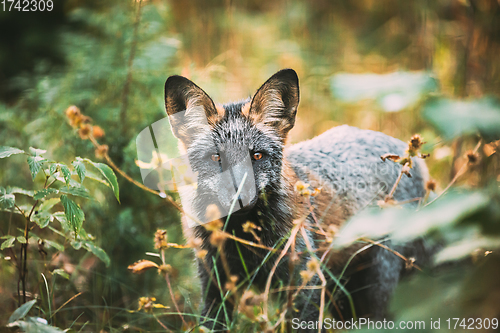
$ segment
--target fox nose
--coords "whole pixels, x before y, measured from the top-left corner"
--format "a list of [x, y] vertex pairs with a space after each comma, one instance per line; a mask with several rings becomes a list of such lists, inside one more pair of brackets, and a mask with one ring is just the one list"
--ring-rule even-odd
[[230, 193], [231, 191], [233, 194], [230, 202], [235, 202], [234, 209], [236, 210], [241, 209], [250, 204], [253, 200], [255, 196], [256, 192], [253, 170], [252, 164], [249, 158], [246, 158], [241, 161], [233, 165], [229, 166], [227, 171], [229, 171], [230, 175], [230, 183], [225, 185], [231, 187]]

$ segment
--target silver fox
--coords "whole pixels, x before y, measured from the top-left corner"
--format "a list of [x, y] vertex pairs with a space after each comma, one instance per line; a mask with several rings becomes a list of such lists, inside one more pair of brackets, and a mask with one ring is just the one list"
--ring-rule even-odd
[[[254, 243], [257, 236], [263, 246], [282, 249], [294, 225], [294, 220], [306, 215], [310, 229], [316, 228], [315, 218], [321, 217], [322, 225], [338, 227], [352, 215], [387, 195], [399, 175], [401, 166], [394, 163], [383, 162], [380, 156], [386, 153], [403, 154], [407, 145], [401, 141], [381, 133], [347, 126], [333, 128], [310, 140], [290, 146], [286, 145], [288, 132], [294, 126], [299, 100], [299, 83], [297, 75], [291, 68], [276, 73], [260, 87], [251, 99], [220, 106], [215, 104], [205, 92], [191, 81], [181, 76], [170, 76], [165, 84], [165, 104], [173, 132], [187, 156], [191, 168], [197, 175], [197, 188], [188, 205], [194, 208], [195, 218], [206, 220], [208, 212], [215, 206], [218, 211], [229, 212], [229, 218], [221, 214], [225, 232]], [[214, 230], [203, 225], [190, 226], [185, 215], [183, 221], [185, 237], [196, 246], [195, 251], [207, 253], [197, 259], [204, 297], [202, 314], [206, 319], [203, 325], [215, 329], [225, 329], [235, 308], [233, 303], [223, 299], [221, 290], [230, 279], [226, 273], [228, 266], [231, 275], [237, 277], [238, 281], [263, 289], [278, 256], [262, 248], [250, 248], [229, 238], [218, 244], [212, 237]], [[354, 258], [341, 282], [350, 294], [358, 317], [382, 318], [388, 315], [387, 306], [392, 292], [405, 270], [403, 261], [392, 253], [379, 247], [373, 247]], [[325, 240], [314, 232], [309, 232], [306, 239], [297, 235], [295, 251], [302, 254], [295, 264], [291, 266], [289, 255], [282, 259], [273, 277], [274, 285], [302, 284], [300, 273], [312, 257], [319, 256], [325, 249]], [[411, 178], [403, 177], [393, 196], [400, 201], [422, 198], [425, 194], [426, 165], [420, 161], [414, 161]], [[303, 320], [318, 320], [320, 290], [304, 287], [295, 300], [295, 307], [299, 312], [292, 314]], [[338, 276], [349, 258], [360, 247], [352, 246], [339, 252], [332, 251], [325, 265], [333, 276]], [[343, 291], [338, 291], [329, 310], [333, 316], [346, 320], [353, 316], [352, 308]], [[425, 260], [425, 250], [421, 243], [416, 242], [395, 248], [402, 254]], [[300, 195], [293, 187], [299, 180], [321, 190], [318, 195], [308, 198]], [[253, 234], [243, 231], [243, 226], [247, 221], [257, 226]], [[231, 214], [230, 205], [238, 199], [238, 210]], [[319, 250], [312, 254], [307, 250], [307, 242]], [[230, 178], [217, 176], [229, 169]], [[320, 285], [317, 276], [307, 284]], [[314, 211], [309, 211], [306, 200], [310, 200]], [[329, 289], [333, 290], [335, 282], [331, 279]], [[221, 249], [227, 263], [221, 262]], [[241, 161], [247, 161], [246, 168], [241, 166]], [[248, 190], [237, 192], [242, 186]]]

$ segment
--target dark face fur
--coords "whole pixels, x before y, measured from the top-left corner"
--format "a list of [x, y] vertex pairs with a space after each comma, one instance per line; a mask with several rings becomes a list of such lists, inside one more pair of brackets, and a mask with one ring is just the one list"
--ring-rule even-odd
[[[165, 85], [165, 101], [173, 132], [181, 141], [187, 153], [192, 170], [198, 174], [198, 186], [195, 206], [200, 213], [204, 212], [208, 205], [216, 204], [221, 212], [228, 212], [232, 203], [236, 214], [247, 214], [266, 194], [283, 192], [282, 170], [283, 150], [287, 134], [293, 126], [299, 98], [298, 79], [294, 70], [282, 70], [271, 77], [257, 92], [251, 100], [216, 107], [212, 100], [203, 90], [187, 79], [179, 76], [170, 76]], [[238, 188], [241, 192], [236, 196]]]

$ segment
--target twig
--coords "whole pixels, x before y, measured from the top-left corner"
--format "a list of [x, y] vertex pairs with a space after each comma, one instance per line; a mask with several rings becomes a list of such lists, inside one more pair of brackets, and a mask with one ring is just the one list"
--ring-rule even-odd
[[277, 250], [273, 248], [260, 244], [249, 241], [246, 240], [230, 234], [226, 232], [225, 231], [225, 236], [236, 241], [246, 245], [263, 249], [267, 250], [271, 252], [277, 252]]
[[268, 303], [269, 293], [273, 276], [280, 262], [286, 254], [288, 250], [294, 241], [297, 234], [300, 228], [300, 224], [304, 221], [302, 221], [295, 225], [291, 232], [291, 234], [288, 240], [276, 261], [273, 267], [270, 272], [266, 285], [263, 300], [264, 307], [263, 312], [264, 318], [268, 318], [268, 306], [266, 306]]
[[412, 263], [410, 259], [407, 258], [397, 251], [394, 250], [385, 245], [380, 242], [376, 242], [370, 239], [366, 238], [362, 237], [364, 238], [360, 238], [360, 240], [370, 243], [376, 246], [378, 246], [394, 254], [403, 260], [407, 263], [411, 262], [411, 264], [413, 268], [414, 266], [417, 270], [422, 271], [422, 269], [417, 265], [413, 263]]
[[181, 319], [183, 323], [186, 327], [187, 328], [188, 326], [181, 312], [175, 299], [173, 291], [171, 285], [168, 272], [167, 274], [166, 272], [165, 277], [166, 281], [168, 286], [172, 301], [175, 307], [177, 312]]
[[[111, 167], [128, 181], [140, 188], [155, 195], [160, 196], [160, 192], [151, 189], [145, 186], [141, 183], [133, 179], [116, 165], [109, 156], [108, 153], [104, 153], [104, 157], [107, 162]], [[164, 198], [180, 212], [183, 213], [182, 209], [175, 201], [171, 196], [168, 195]], [[93, 136], [89, 134], [89, 138], [96, 148], [100, 148], [101, 146]]]
[[[465, 161], [465, 162], [445, 189], [437, 196], [432, 200], [423, 207], [425, 207], [429, 205], [434, 202], [440, 197], [456, 182], [459, 177], [465, 173], [468, 167], [468, 161]], [[478, 150], [482, 142], [480, 139], [473, 150], [474, 155]]]
[[[320, 324], [318, 328], [318, 333], [321, 333], [322, 330], [323, 316], [325, 305], [325, 294], [327, 282], [321, 270], [321, 265], [318, 265], [316, 269], [316, 273], [317, 273], [322, 283], [321, 288], [320, 308], [319, 311], [319, 318], [318, 320]], [[301, 226], [300, 229], [302, 236], [303, 237], [306, 244], [306, 246], [311, 253], [314, 253], [314, 250], [308, 239], [307, 234], [303, 226]]]
[[152, 312], [153, 317], [156, 319], [156, 320], [163, 328], [164, 329], [169, 332], [173, 332], [171, 330], [167, 328], [167, 326], [161, 322], [154, 312]]
[[387, 197], [390, 198], [392, 198], [395, 191], [398, 185], [402, 178], [402, 176], [404, 173], [403, 169], [404, 170], [408, 165], [408, 161], [403, 167], [396, 181]]
[[73, 296], [64, 303], [57, 309], [55, 310], [49, 318], [50, 319], [59, 311], [70, 302], [82, 294], [84, 292], [79, 292], [79, 293]]

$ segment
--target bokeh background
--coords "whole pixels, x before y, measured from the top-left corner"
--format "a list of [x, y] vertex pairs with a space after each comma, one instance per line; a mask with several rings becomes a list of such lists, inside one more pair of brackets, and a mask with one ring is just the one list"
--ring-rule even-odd
[[[300, 77], [301, 100], [296, 125], [291, 134], [291, 143], [311, 138], [334, 126], [345, 124], [380, 131], [406, 141], [415, 133], [420, 133], [426, 142], [423, 151], [432, 153], [427, 163], [440, 191], [449, 183], [464, 162], [463, 153], [478, 143], [477, 134], [466, 131], [449, 135], [441, 128], [463, 122], [463, 118], [456, 118], [454, 101], [473, 101], [475, 108], [492, 110], [484, 128], [487, 134], [497, 133], [500, 87], [500, 0], [430, 0], [400, 1], [395, 0], [311, 1], [286, 0], [206, 1], [67, 1], [55, 1], [53, 11], [36, 13], [0, 12], [0, 145], [27, 149], [31, 146], [47, 150], [46, 157], [69, 164], [78, 156], [97, 160], [92, 142], [81, 139], [69, 123], [64, 111], [73, 104], [106, 132], [98, 142], [109, 145], [110, 158], [133, 179], [140, 180], [135, 143], [136, 135], [150, 124], [164, 117], [163, 85], [168, 75], [181, 74], [196, 82], [217, 102], [224, 103], [247, 98], [271, 75], [282, 68], [294, 68]], [[38, 314], [57, 327], [84, 331], [163, 330], [151, 314], [137, 310], [139, 296], [156, 297], [158, 303], [172, 306], [165, 280], [153, 271], [138, 275], [131, 274], [126, 267], [154, 251], [153, 236], [158, 228], [167, 229], [169, 241], [183, 243], [179, 214], [166, 201], [135, 186], [119, 176], [120, 204], [109, 189], [89, 179], [84, 183], [93, 196], [92, 200], [75, 199], [85, 212], [85, 229], [106, 252], [111, 260], [108, 267], [92, 253], [75, 249], [48, 228], [33, 230], [40, 237], [57, 241], [65, 246], [64, 252], [48, 246], [46, 258], [39, 254], [35, 243], [29, 245], [28, 291], [33, 295], [45, 294], [45, 285], [39, 272], [46, 272], [51, 297], [39, 303]], [[173, 268], [171, 280], [178, 301], [185, 313], [199, 313], [200, 292], [191, 250], [168, 249], [167, 261]], [[17, 271], [6, 251], [0, 251], [0, 324], [4, 324], [17, 306]], [[13, 156], [0, 161], [0, 185], [36, 189], [43, 185], [43, 179], [32, 180], [24, 157]], [[493, 153], [493, 160], [456, 183], [469, 189], [491, 183], [498, 196], [498, 154]], [[2, 211], [0, 216], [2, 236], [16, 233], [24, 224], [19, 216]], [[174, 331], [182, 326], [178, 316], [165, 314], [158, 317]], [[84, 292], [52, 316], [47, 316], [50, 301], [52, 312], [80, 292]], [[65, 270], [69, 277], [47, 273], [57, 268]], [[16, 195], [16, 203], [30, 200]], [[442, 115], [441, 123], [432, 115]], [[435, 103], [440, 97], [446, 104]]]

